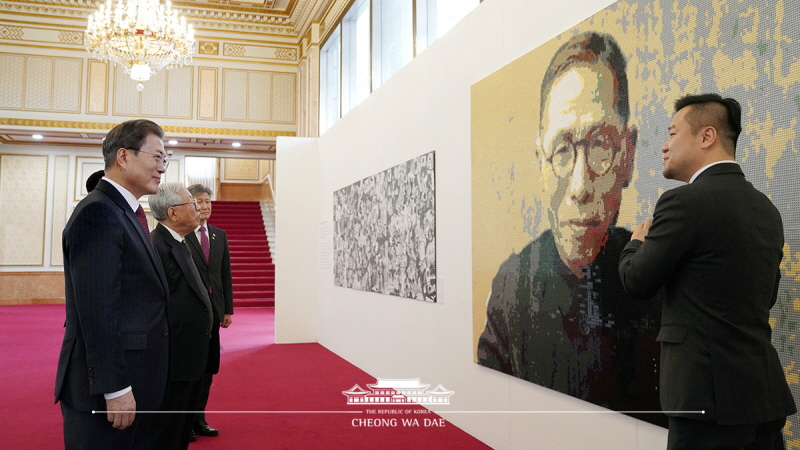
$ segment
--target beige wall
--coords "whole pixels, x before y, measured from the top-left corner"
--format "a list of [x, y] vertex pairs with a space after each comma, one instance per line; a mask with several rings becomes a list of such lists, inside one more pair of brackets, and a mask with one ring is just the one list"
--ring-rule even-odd
[[227, 201], [263, 201], [272, 199], [276, 184], [275, 171], [275, 160], [257, 159], [233, 159], [225, 158], [220, 161], [219, 191], [217, 199]]
[[84, 33], [88, 16], [95, 10], [78, 1], [50, 0], [47, 6], [25, 1], [0, 1], [0, 66], [0, 128], [82, 132], [100, 137], [115, 124], [131, 118], [144, 117], [152, 119], [164, 127], [169, 135], [197, 138], [271, 139], [280, 136], [294, 136], [297, 130], [299, 39], [286, 27], [232, 20], [224, 15], [203, 13], [182, 7], [188, 20], [196, 27], [197, 50], [190, 65], [154, 73], [141, 92], [122, 68], [97, 59], [85, 50]]
[[35, 304], [58, 304], [65, 303], [65, 296], [64, 292], [65, 286], [63, 272], [9, 272], [0, 274], [0, 305]]

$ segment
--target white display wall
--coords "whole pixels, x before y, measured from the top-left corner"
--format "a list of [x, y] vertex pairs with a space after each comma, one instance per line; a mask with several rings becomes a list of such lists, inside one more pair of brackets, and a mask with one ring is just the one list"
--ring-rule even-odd
[[[565, 449], [583, 448], [625, 450], [660, 449], [666, 446], [666, 430], [474, 364], [472, 324], [471, 141], [470, 86], [613, 2], [605, 0], [566, 0], [558, 2], [535, 2], [528, 0], [486, 0], [456, 27], [381, 86], [319, 139], [278, 138], [277, 177], [282, 180], [278, 193], [277, 231], [280, 259], [276, 265], [276, 342], [317, 342], [377, 378], [420, 378], [423, 383], [439, 384], [455, 392], [448, 407], [435, 408], [445, 419], [496, 449], [546, 448]], [[430, 151], [436, 151], [436, 203], [438, 303], [432, 304], [334, 286], [332, 264], [333, 191]], [[564, 411], [535, 413], [508, 413], [503, 411]], [[445, 413], [449, 410], [478, 412]]]

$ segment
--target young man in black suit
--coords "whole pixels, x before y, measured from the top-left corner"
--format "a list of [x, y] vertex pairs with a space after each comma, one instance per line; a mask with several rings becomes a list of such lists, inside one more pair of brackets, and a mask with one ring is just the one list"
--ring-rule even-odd
[[797, 411], [777, 353], [771, 342], [769, 311], [777, 299], [784, 236], [781, 215], [769, 199], [747, 182], [735, 158], [736, 143], [741, 130], [741, 110], [738, 102], [712, 94], [682, 97], [675, 103], [676, 112], [669, 127], [669, 138], [662, 148], [665, 177], [689, 183], [666, 192], [658, 200], [652, 218], [637, 226], [622, 253], [619, 268], [625, 289], [634, 299], [647, 298], [663, 285], [666, 289], [661, 329], [657, 339], [661, 342], [661, 403], [669, 418], [668, 449], [784, 449], [782, 430], [787, 416]]
[[160, 222], [153, 232], [153, 241], [165, 271], [169, 289], [168, 317], [171, 331], [170, 338], [169, 378], [165, 397], [159, 409], [163, 411], [188, 411], [184, 413], [168, 413], [156, 414], [154, 431], [151, 438], [151, 448], [162, 450], [188, 449], [190, 431], [194, 415], [188, 412], [196, 410], [207, 362], [213, 318], [211, 303], [207, 290], [191, 256], [191, 251], [183, 238], [197, 226], [199, 215], [195, 201], [181, 183], [165, 183], [159, 187], [158, 194], [149, 196], [149, 202], [154, 218]]
[[[213, 193], [208, 187], [196, 184], [187, 188], [198, 204], [200, 215], [200, 224], [193, 232], [187, 235], [186, 239], [192, 250], [195, 262], [209, 288], [215, 318], [209, 350], [207, 371], [204, 379], [198, 411], [205, 411], [214, 374], [218, 373], [220, 364], [220, 327], [226, 328], [232, 323], [233, 305], [232, 280], [229, 249], [226, 234], [223, 230], [207, 223], [212, 211], [211, 197]], [[204, 436], [217, 436], [220, 432], [207, 424], [204, 413], [198, 413], [193, 428], [194, 433]]]
[[[103, 144], [105, 175], [79, 204], [66, 225], [62, 238], [66, 295], [66, 329], [57, 368], [55, 399], [61, 402], [66, 449], [144, 449], [152, 415], [137, 415], [136, 411], [154, 410], [161, 403], [167, 381], [169, 329], [166, 316], [168, 293], [164, 271], [152, 245], [144, 212], [138, 201], [142, 195], [155, 193], [167, 166], [162, 129], [150, 120], [133, 120], [118, 125], [107, 134]], [[108, 411], [96, 415], [92, 411]]]

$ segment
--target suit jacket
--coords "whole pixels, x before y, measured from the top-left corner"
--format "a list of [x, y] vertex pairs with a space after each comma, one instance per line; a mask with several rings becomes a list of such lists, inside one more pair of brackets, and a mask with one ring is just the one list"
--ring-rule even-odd
[[[233, 314], [233, 299], [230, 257], [226, 233], [221, 229], [206, 223], [206, 231], [209, 238], [210, 251], [209, 262], [205, 260], [200, 243], [194, 232], [187, 234], [186, 239], [192, 251], [192, 255], [196, 265], [203, 277], [205, 285], [210, 288], [212, 305], [218, 322], [222, 322], [225, 314]], [[215, 325], [209, 350], [207, 373], [215, 374], [219, 372], [220, 360], [220, 350], [219, 327]]]
[[65, 333], [58, 363], [55, 391], [55, 401], [63, 401], [80, 411], [106, 410], [104, 395], [131, 386], [138, 410], [153, 410], [161, 403], [167, 380], [169, 330], [166, 315], [168, 291], [161, 263], [134, 212], [119, 191], [105, 180], [101, 180], [90, 194], [80, 202], [67, 223], [62, 236], [64, 262], [66, 305]]
[[233, 314], [233, 297], [230, 255], [226, 233], [222, 229], [206, 223], [210, 247], [210, 255], [208, 263], [204, 258], [200, 244], [194, 232], [187, 234], [186, 239], [192, 251], [192, 255], [197, 266], [211, 290], [211, 298], [218, 320], [222, 322], [225, 314]]
[[208, 293], [198, 272], [191, 269], [194, 264], [188, 247], [177, 241], [163, 225], [159, 224], [153, 232], [153, 242], [164, 267], [169, 288], [168, 314], [170, 327], [170, 381], [198, 381], [205, 373], [213, 317]]
[[644, 241], [630, 241], [623, 250], [620, 261], [620, 276], [627, 291], [634, 299], [650, 297], [661, 285], [666, 287], [661, 329], [657, 338], [662, 344], [660, 385], [662, 408], [666, 411], [706, 411], [704, 415], [674, 412], [668, 414], [718, 422], [722, 425], [756, 424], [783, 418], [794, 413], [796, 408], [775, 348], [771, 345], [770, 308], [776, 303], [784, 239], [781, 216], [769, 199], [747, 182], [738, 165], [725, 163], [709, 167], [693, 183], [665, 192], [656, 204], [652, 225]]

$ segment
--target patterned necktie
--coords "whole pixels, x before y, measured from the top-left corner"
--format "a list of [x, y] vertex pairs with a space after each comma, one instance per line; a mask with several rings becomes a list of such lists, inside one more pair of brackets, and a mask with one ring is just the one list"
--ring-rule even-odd
[[209, 260], [210, 254], [210, 243], [207, 235], [205, 226], [200, 226], [201, 240], [201, 248], [206, 262], [210, 261]]
[[140, 204], [136, 211], [136, 215], [144, 231], [151, 243], [152, 243], [152, 238], [144, 211]]

